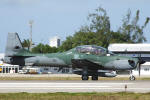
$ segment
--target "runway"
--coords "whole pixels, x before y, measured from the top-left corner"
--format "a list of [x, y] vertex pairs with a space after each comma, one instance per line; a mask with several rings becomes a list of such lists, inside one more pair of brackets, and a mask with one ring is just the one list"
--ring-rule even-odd
[[137, 92], [141, 93], [150, 92], [150, 81], [0, 81], [0, 93], [10, 93], [23, 92], [36, 93], [40, 93], [57, 92], [120, 92], [125, 91], [125, 86], [127, 86], [126, 91], [133, 92]]

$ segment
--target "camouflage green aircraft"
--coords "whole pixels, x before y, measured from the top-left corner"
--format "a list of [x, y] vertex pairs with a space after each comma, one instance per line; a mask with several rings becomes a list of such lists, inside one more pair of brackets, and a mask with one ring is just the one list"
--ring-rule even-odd
[[23, 66], [37, 66], [62, 67], [69, 67], [81, 69], [81, 71], [78, 71], [77, 74], [82, 75], [82, 80], [88, 80], [90, 75], [91, 77], [92, 75], [92, 80], [98, 80], [98, 76], [102, 76], [102, 72], [98, 72], [98, 70], [130, 70], [135, 69], [139, 62], [139, 59], [137, 58], [126, 57], [122, 56], [116, 55], [110, 52], [106, 49], [102, 47], [94, 45], [87, 45], [79, 46], [68, 51], [60, 53], [40, 54], [36, 54], [32, 53], [27, 50], [23, 48], [19, 37], [17, 33], [8, 33], [7, 44], [5, 54], [4, 62], [6, 63]]

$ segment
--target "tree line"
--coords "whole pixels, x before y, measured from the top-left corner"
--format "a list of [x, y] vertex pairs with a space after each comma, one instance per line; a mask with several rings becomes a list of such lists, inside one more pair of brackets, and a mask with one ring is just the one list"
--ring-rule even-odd
[[[98, 7], [94, 12], [88, 15], [87, 20], [89, 24], [87, 25], [81, 26], [81, 28], [77, 31], [75, 32], [73, 36], [70, 36], [66, 37], [66, 39], [59, 48], [51, 47], [47, 45], [40, 43], [32, 49], [32, 52], [37, 53], [46, 53], [59, 52], [66, 51], [77, 46], [82, 45], [96, 45], [101, 46], [107, 48], [110, 43], [142, 43], [147, 41], [146, 37], [144, 35], [144, 30], [149, 22], [150, 18], [148, 17], [147, 17], [142, 25], [139, 24], [140, 17], [139, 19], [140, 10], [137, 10], [134, 17], [131, 16], [132, 14], [131, 10], [128, 10], [127, 14], [123, 17], [121, 26], [116, 30], [118, 31], [113, 31], [111, 28], [110, 20], [108, 15], [107, 14], [106, 10], [100, 7]], [[22, 44], [24, 45], [22, 46], [29, 48], [30, 41], [28, 40], [24, 40]]]

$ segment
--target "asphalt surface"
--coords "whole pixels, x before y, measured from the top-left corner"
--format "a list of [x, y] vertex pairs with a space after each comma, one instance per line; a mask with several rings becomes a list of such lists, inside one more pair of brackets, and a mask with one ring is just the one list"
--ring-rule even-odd
[[[150, 81], [0, 81], [0, 93], [10, 93], [23, 92], [36, 93], [40, 93], [57, 92], [120, 92], [124, 91], [137, 92], [141, 93], [150, 92]], [[124, 88], [127, 87], [126, 89]]]

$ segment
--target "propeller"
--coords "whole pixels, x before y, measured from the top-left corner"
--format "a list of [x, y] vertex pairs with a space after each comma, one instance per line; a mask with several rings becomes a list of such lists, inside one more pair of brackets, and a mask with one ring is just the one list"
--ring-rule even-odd
[[140, 68], [138, 68], [139, 76], [140, 78], [141, 70], [141, 65], [140, 62], [138, 67]]
[[139, 76], [140, 78], [141, 72], [141, 64], [144, 64], [145, 62], [146, 61], [142, 60], [141, 55], [141, 53], [138, 58], [139, 59], [139, 63], [138, 68], [139, 66], [138, 70]]

